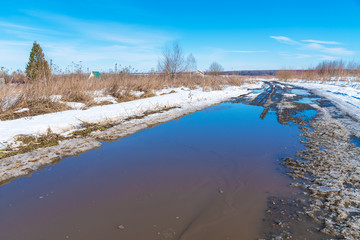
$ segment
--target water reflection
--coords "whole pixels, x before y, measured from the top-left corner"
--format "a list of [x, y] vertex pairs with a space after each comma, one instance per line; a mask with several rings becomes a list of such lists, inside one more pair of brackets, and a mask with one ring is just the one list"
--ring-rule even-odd
[[267, 196], [290, 196], [294, 190], [288, 187], [290, 180], [276, 169], [280, 166], [276, 162], [280, 157], [292, 156], [302, 147], [298, 141], [299, 129], [279, 124], [275, 114], [269, 114], [263, 121], [259, 117], [263, 108], [241, 104], [224, 103], [179, 119], [148, 129], [113, 143], [104, 143], [103, 148], [64, 160], [60, 163], [35, 173], [31, 177], [18, 179], [0, 188], [0, 208], [1, 214], [0, 239], [37, 239], [175, 239], [255, 239], [261, 236], [261, 229]]

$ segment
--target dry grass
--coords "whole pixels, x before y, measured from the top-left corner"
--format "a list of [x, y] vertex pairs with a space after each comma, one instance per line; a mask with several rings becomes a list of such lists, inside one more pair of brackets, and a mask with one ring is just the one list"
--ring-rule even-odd
[[320, 81], [324, 82], [329, 81], [334, 79], [346, 80], [348, 76], [349, 77], [356, 77], [358, 78], [354, 80], [356, 81], [360, 81], [360, 71], [352, 70], [347, 71], [345, 70], [333, 73], [323, 73], [317, 70], [313, 70], [309, 69], [311, 70], [281, 70], [277, 72], [276, 77], [280, 80], [285, 81], [293, 79], [305, 79], [311, 81]]
[[58, 145], [60, 141], [66, 139], [62, 136], [57, 134], [55, 134], [49, 131], [48, 133], [40, 136], [19, 135], [16, 139], [16, 141], [23, 143], [22, 144], [14, 149], [9, 148], [9, 149], [0, 150], [0, 159], [12, 156], [23, 153], [34, 151], [35, 149], [48, 147]]
[[334, 61], [324, 61], [320, 63], [314, 68], [310, 68], [306, 70], [281, 70], [277, 72], [276, 77], [282, 81], [286, 81], [292, 79], [303, 79], [317, 81], [323, 81], [323, 82], [331, 80], [335, 78], [338, 79], [345, 79], [348, 77], [357, 77], [358, 82], [360, 78], [360, 64], [353, 62], [349, 62], [347, 63], [341, 60], [336, 60]]
[[44, 99], [38, 99], [40, 100], [32, 101], [33, 100], [21, 102], [18, 106], [18, 108], [22, 109], [26, 108], [29, 110], [19, 112], [13, 111], [12, 112], [12, 108], [9, 109], [2, 112], [0, 112], [0, 119], [3, 120], [11, 120], [24, 117], [29, 117], [44, 114], [60, 111], [69, 110], [70, 108], [64, 104], [62, 103], [48, 101]]
[[111, 123], [99, 124], [95, 123], [91, 123], [83, 122], [82, 125], [82, 129], [77, 131], [72, 132], [71, 136], [69, 138], [85, 137], [90, 135], [90, 133], [98, 131], [103, 131], [114, 126], [115, 125]]
[[[82, 138], [86, 137], [91, 136], [92, 133], [104, 131], [120, 123], [113, 122], [101, 123], [96, 123], [82, 122], [79, 130], [73, 131], [69, 136], [65, 136], [53, 133], [49, 128], [46, 134], [34, 136], [35, 135], [18, 135], [15, 139], [15, 141], [20, 144], [14, 147], [9, 145], [6, 149], [0, 149], [0, 159], [6, 158], [12, 156], [33, 151], [39, 148], [44, 148], [53, 146], [57, 145], [62, 141], [67, 139]], [[129, 121], [135, 119], [141, 119], [149, 115], [157, 113], [162, 113], [178, 107], [169, 107], [160, 110], [148, 111], [144, 112], [142, 115], [132, 116], [123, 121]], [[93, 137], [97, 140], [102, 140], [95, 137]]]
[[[237, 76], [221, 77], [223, 76], [208, 76], [204, 78], [198, 77], [191, 77], [187, 74], [180, 75], [173, 79], [170, 79], [165, 76], [156, 74], [151, 75], [129, 74], [103, 74], [101, 78], [88, 79], [88, 75], [82, 74], [69, 74], [65, 75], [55, 75], [48, 81], [40, 81], [32, 83], [18, 84], [8, 84], [0, 89], [0, 119], [3, 120], [15, 119], [20, 117], [31, 116], [47, 113], [61, 111], [69, 109], [65, 104], [53, 101], [53, 95], [61, 95], [61, 101], [68, 102], [81, 102], [89, 106], [97, 105], [94, 101], [94, 91], [101, 91], [105, 95], [110, 95], [116, 98], [118, 102], [123, 102], [148, 97], [155, 96], [154, 91], [170, 87], [188, 87], [193, 89], [199, 87], [206, 89], [220, 89], [222, 85], [242, 85], [246, 80], [246, 78]], [[131, 94], [134, 90], [144, 92], [142, 96], [138, 97]], [[27, 107], [30, 110], [16, 113], [17, 111]], [[101, 104], [109, 104], [105, 102]]]

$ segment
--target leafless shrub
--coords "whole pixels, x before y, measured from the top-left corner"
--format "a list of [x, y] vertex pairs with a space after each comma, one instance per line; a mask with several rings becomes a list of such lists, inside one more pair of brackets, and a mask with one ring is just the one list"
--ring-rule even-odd
[[186, 61], [186, 68], [188, 69], [186, 69], [190, 74], [191, 77], [192, 75], [192, 73], [197, 70], [197, 63], [195, 57], [191, 54], [189, 54]]
[[158, 63], [158, 71], [166, 75], [171, 79], [175, 79], [177, 75], [178, 74], [182, 72], [186, 69], [186, 63], [184, 59], [184, 56], [183, 51], [181, 47], [178, 42], [174, 42], [171, 46], [165, 46], [163, 49], [161, 58]]
[[276, 75], [277, 78], [282, 81], [287, 81], [295, 76], [296, 76], [296, 72], [295, 74], [294, 71], [288, 70], [281, 70], [277, 72]]
[[314, 68], [310, 68], [306, 70], [281, 70], [277, 72], [276, 76], [281, 80], [285, 81], [289, 79], [303, 79], [320, 81], [339, 80], [343, 80], [348, 78], [346, 77], [355, 77], [359, 82], [360, 74], [360, 64], [353, 61], [347, 63], [342, 60], [336, 60], [334, 61], [324, 61], [320, 63]]
[[224, 69], [221, 64], [217, 63], [218, 62], [213, 62], [209, 67], [208, 72], [207, 70], [208, 74], [217, 76], [221, 74], [224, 70]]

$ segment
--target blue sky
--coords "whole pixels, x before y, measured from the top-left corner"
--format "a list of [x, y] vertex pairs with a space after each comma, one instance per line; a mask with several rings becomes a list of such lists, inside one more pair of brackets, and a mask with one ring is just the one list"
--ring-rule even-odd
[[163, 46], [173, 41], [179, 41], [186, 55], [192, 53], [197, 61], [198, 68], [204, 70], [214, 61], [219, 62], [227, 70], [234, 70], [304, 68], [324, 60], [342, 59], [360, 61], [360, 0], [327, 1], [321, 0], [311, 0], [293, 1], [285, 0], [261, 1], [257, 0], [247, 1], [142, 1], [136, 0], [68, 1], [37, 1], [3, 1], [0, 16], [0, 65], [12, 70], [20, 69], [24, 70], [32, 44], [36, 40], [43, 48], [47, 59], [51, 59], [62, 69], [71, 68], [72, 63], [80, 63], [86, 68], [107, 71], [117, 63], [123, 66], [130, 65], [140, 71], [147, 71], [156, 67]]

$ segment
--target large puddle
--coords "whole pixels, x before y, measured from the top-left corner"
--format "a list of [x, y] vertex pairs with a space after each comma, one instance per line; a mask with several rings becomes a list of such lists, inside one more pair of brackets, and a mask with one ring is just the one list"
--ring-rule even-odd
[[286, 198], [294, 195], [297, 190], [289, 187], [291, 180], [283, 173], [284, 168], [278, 164], [281, 157], [293, 157], [302, 146], [299, 142], [299, 130], [295, 127], [279, 124], [275, 113], [270, 111], [262, 121], [259, 117], [264, 108], [236, 103], [224, 103], [173, 121], [157, 126], [112, 143], [104, 143], [103, 148], [63, 160], [59, 163], [36, 172], [30, 177], [20, 178], [0, 187], [0, 239], [12, 240], [73, 239], [85, 240], [98, 239], [191, 239], [257, 239], [263, 236], [264, 215], [269, 197], [273, 196]]

